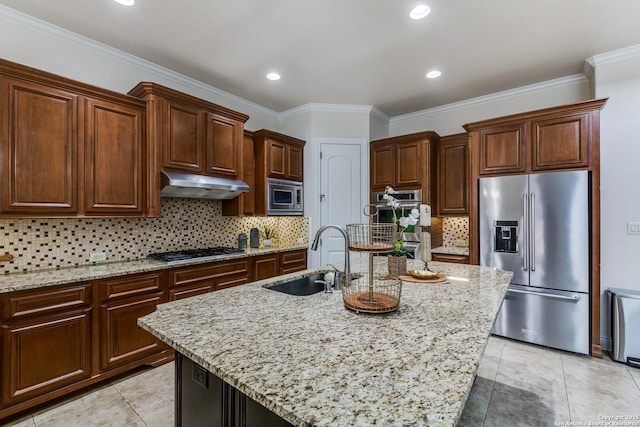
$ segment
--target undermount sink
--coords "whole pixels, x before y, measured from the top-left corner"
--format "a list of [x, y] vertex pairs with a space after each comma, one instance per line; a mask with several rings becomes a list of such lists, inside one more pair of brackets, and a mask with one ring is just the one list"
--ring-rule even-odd
[[298, 296], [306, 296], [318, 293], [324, 291], [324, 283], [314, 283], [315, 280], [324, 280], [324, 273], [321, 273], [293, 280], [275, 285], [262, 285], [267, 289]]

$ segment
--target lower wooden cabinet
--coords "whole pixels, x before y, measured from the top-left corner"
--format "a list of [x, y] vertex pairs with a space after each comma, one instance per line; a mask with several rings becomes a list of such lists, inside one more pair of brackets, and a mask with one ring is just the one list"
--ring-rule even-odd
[[162, 271], [144, 274], [120, 277], [99, 281], [100, 294], [101, 298], [100, 307], [100, 368], [102, 372], [135, 362], [167, 348], [165, 344], [137, 325], [137, 319], [155, 311], [157, 305], [166, 301], [162, 281], [163, 275]]
[[435, 261], [465, 264], [469, 264], [469, 256], [465, 255], [449, 254], [440, 254], [432, 253], [432, 260]]
[[73, 285], [9, 293], [2, 296], [2, 333], [0, 338], [2, 369], [0, 408], [18, 404], [57, 390], [79, 381], [91, 378], [91, 327], [93, 315], [91, 304], [91, 284], [77, 284]]
[[280, 257], [278, 253], [273, 253], [253, 257], [252, 262], [252, 279], [255, 281], [266, 279], [279, 275], [280, 267]]

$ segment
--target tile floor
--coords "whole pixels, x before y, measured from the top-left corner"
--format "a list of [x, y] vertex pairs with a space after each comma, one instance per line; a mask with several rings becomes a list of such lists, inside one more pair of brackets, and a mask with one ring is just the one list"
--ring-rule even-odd
[[[475, 382], [458, 426], [543, 426], [566, 425], [607, 425], [604, 417], [636, 416], [633, 420], [618, 419], [618, 425], [640, 426], [640, 370], [612, 361], [608, 356], [598, 359], [552, 350], [495, 337], [491, 337], [480, 364]], [[173, 426], [173, 362], [154, 369], [145, 370], [103, 385], [85, 394], [43, 409], [5, 425], [21, 427], [129, 426], [166, 427]], [[608, 425], [616, 425], [615, 420]]]

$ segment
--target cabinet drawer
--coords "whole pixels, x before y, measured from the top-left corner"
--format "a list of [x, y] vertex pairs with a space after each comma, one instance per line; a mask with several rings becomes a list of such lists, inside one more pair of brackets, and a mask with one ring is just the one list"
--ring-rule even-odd
[[117, 298], [133, 296], [162, 290], [162, 281], [161, 279], [162, 273], [153, 273], [141, 275], [119, 277], [111, 279], [101, 280], [100, 283], [101, 301], [108, 300]]
[[281, 253], [281, 264], [285, 265], [293, 263], [304, 263], [306, 266], [307, 258], [307, 254], [306, 249], [302, 251], [297, 251], [287, 252]]
[[432, 253], [432, 260], [435, 261], [455, 263], [468, 264], [469, 262], [469, 257], [464, 255], [448, 254], [438, 254]]
[[214, 290], [230, 286], [233, 286], [229, 283], [239, 284], [249, 282], [249, 262], [248, 258], [242, 258], [244, 259], [223, 261], [197, 266], [179, 268], [174, 270], [169, 271], [169, 288], [198, 284], [206, 286], [210, 285], [213, 286]]
[[91, 298], [91, 284], [80, 284], [75, 286], [44, 288], [7, 294], [8, 296], [2, 298], [2, 318], [5, 320], [40, 314], [52, 311], [72, 308], [90, 304]]

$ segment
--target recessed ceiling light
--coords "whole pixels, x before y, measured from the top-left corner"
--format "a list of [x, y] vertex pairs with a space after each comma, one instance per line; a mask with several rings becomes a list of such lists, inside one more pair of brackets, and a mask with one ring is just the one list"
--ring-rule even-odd
[[426, 75], [426, 77], [431, 79], [439, 77], [442, 73], [441, 72], [437, 70], [435, 70], [428, 72]]
[[428, 6], [424, 5], [419, 5], [415, 7], [414, 7], [410, 13], [410, 17], [413, 19], [421, 19], [425, 17], [430, 13], [430, 9]]
[[118, 3], [122, 5], [129, 6], [133, 6], [135, 2], [135, 0], [114, 0]]
[[280, 79], [281, 78], [280, 74], [279, 74], [275, 72], [270, 72], [272, 73], [269, 73], [265, 76], [270, 80], [271, 80], [275, 81]]

